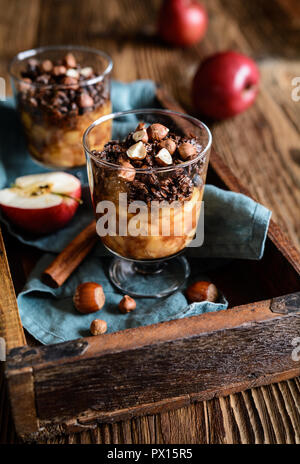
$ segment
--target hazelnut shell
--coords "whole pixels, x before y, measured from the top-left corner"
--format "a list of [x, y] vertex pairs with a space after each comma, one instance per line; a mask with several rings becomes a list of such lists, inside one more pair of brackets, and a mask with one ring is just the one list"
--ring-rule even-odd
[[177, 146], [174, 140], [168, 138], [160, 142], [160, 148], [164, 148], [168, 150], [168, 151], [172, 156], [176, 150]]
[[93, 320], [90, 326], [90, 331], [92, 335], [99, 335], [104, 334], [107, 330], [107, 325], [106, 321], [100, 319], [96, 319], [94, 320]]
[[124, 295], [118, 306], [119, 309], [121, 313], [125, 314], [130, 312], [136, 309], [136, 301], [128, 295]]
[[147, 130], [149, 138], [152, 141], [159, 141], [165, 138], [167, 135], [169, 131], [169, 129], [161, 124], [157, 123], [153, 123], [155, 124], [150, 125]]
[[191, 159], [196, 156], [197, 152], [197, 150], [195, 146], [188, 142], [183, 142], [185, 143], [180, 144], [178, 148], [179, 156], [180, 154], [181, 159], [185, 161]]
[[75, 307], [80, 313], [87, 314], [96, 312], [100, 310], [104, 305], [105, 301], [105, 297], [103, 289], [101, 285], [94, 282], [86, 282], [79, 285], [78, 286], [75, 293], [73, 297], [73, 302]]
[[219, 293], [217, 287], [213, 283], [205, 281], [197, 281], [188, 287], [186, 291], [186, 295], [189, 303], [205, 301], [216, 302], [218, 299]]

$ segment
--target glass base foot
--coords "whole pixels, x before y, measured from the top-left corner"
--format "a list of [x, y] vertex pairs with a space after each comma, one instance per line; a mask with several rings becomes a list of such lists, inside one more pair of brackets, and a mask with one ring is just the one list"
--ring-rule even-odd
[[182, 256], [178, 256], [172, 259], [159, 261], [151, 263], [147, 263], [124, 260], [120, 258], [113, 259], [109, 269], [109, 273], [110, 279], [114, 286], [118, 288], [121, 292], [135, 297], [152, 298], [161, 298], [169, 295], [180, 289], [185, 282], [190, 273], [190, 267], [186, 258]]

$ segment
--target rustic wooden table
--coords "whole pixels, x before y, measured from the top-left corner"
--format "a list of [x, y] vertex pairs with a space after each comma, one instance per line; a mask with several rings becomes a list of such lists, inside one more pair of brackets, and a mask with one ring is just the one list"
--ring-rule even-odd
[[[164, 84], [186, 109], [191, 110], [189, 91], [191, 80], [199, 61], [206, 55], [222, 49], [236, 49], [251, 55], [259, 62], [262, 78], [261, 90], [255, 105], [245, 113], [231, 120], [213, 125], [214, 147], [257, 199], [273, 210], [273, 217], [288, 233], [294, 243], [299, 247], [300, 229], [300, 141], [298, 126], [300, 119], [300, 102], [292, 101], [292, 78], [300, 75], [300, 5], [298, 0], [254, 0], [247, 2], [240, 0], [204, 0], [210, 16], [209, 30], [204, 40], [197, 46], [184, 51], [163, 46], [153, 35], [155, 16], [160, 0], [130, 0], [31, 0], [0, 0], [0, 75], [7, 77], [7, 63], [16, 52], [39, 45], [69, 43], [85, 44], [106, 50], [115, 59], [114, 78], [126, 81], [143, 78], [149, 78]], [[185, 408], [160, 414], [138, 418], [114, 424], [103, 424], [93, 431], [50, 439], [49, 443], [284, 443], [300, 443], [300, 379], [295, 379], [217, 399], [197, 403]], [[0, 375], [0, 444], [17, 442], [8, 406], [7, 395]], [[22, 248], [23, 256], [32, 252]], [[22, 270], [26, 275], [26, 258]]]

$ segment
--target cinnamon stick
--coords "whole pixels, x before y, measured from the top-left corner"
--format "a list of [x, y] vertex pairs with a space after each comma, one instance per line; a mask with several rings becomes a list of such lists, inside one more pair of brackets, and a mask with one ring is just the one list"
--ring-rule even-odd
[[44, 271], [42, 277], [43, 282], [52, 288], [56, 288], [62, 285], [88, 254], [94, 246], [97, 240], [96, 227], [95, 221], [90, 224], [78, 234]]

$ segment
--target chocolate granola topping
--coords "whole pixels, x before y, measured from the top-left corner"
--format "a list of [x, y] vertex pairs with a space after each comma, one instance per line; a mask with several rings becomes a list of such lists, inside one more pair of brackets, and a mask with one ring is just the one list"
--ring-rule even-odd
[[[170, 132], [167, 128], [159, 124], [152, 124], [148, 128], [143, 124], [139, 124], [135, 131], [129, 134], [123, 142], [113, 140], [106, 144], [101, 152], [93, 151], [94, 156], [107, 162], [133, 168], [140, 169], [133, 175], [129, 176], [119, 175], [122, 179], [128, 182], [128, 201], [140, 200], [148, 203], [153, 200], [181, 201], [189, 199], [197, 182], [196, 175], [191, 180], [191, 166], [180, 166], [185, 162], [198, 156], [201, 152], [202, 147], [195, 137], [180, 136]], [[193, 174], [197, 173], [203, 164], [199, 160], [193, 168]], [[157, 174], [155, 169], [162, 166], [173, 168]], [[141, 170], [145, 169], [145, 174]]]
[[80, 115], [88, 111], [92, 111], [104, 103], [109, 97], [105, 80], [96, 83], [91, 85], [86, 85], [85, 81], [89, 79], [96, 78], [99, 74], [91, 67], [82, 67], [76, 60], [72, 53], [68, 53], [63, 60], [58, 60], [54, 62], [48, 59], [43, 61], [32, 58], [28, 60], [26, 68], [21, 73], [22, 81], [19, 87], [19, 93], [18, 95], [19, 103], [26, 110], [32, 112], [40, 112], [42, 116], [47, 118], [51, 123], [64, 125], [63, 124], [75, 116]]

